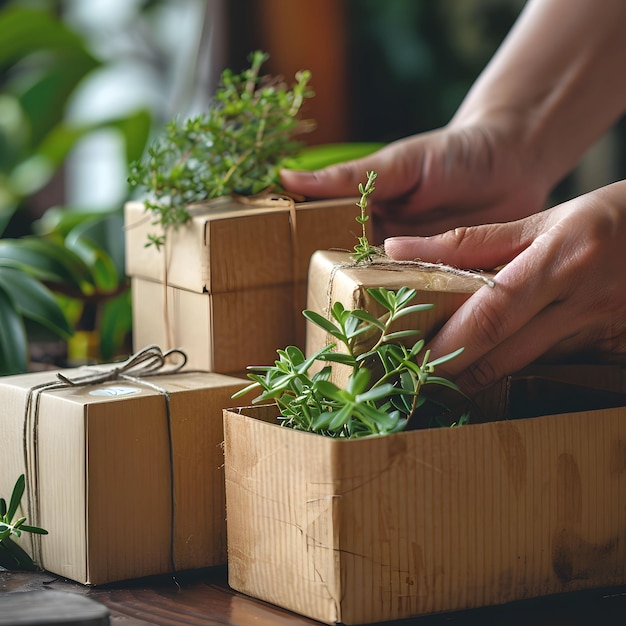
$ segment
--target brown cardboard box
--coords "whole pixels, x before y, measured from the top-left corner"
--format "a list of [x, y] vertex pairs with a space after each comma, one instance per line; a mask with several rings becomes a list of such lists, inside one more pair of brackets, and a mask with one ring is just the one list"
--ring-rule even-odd
[[125, 208], [126, 238], [126, 275], [154, 281], [200, 293], [217, 293], [238, 291], [244, 289], [306, 281], [310, 258], [314, 251], [321, 249], [352, 249], [356, 241], [357, 224], [355, 220], [358, 211], [354, 198], [306, 202], [293, 204], [287, 200], [279, 197], [258, 202], [253, 205], [225, 198], [189, 209], [193, 217], [188, 224], [170, 233], [169, 250], [158, 252], [154, 246], [145, 247], [149, 233], [159, 232], [158, 227], [151, 225], [152, 216], [146, 212], [142, 202], [128, 202]]
[[626, 409], [621, 407], [467, 425], [459, 428], [409, 431], [384, 437], [343, 441], [281, 427], [275, 423], [276, 408], [268, 406], [225, 411], [225, 467], [227, 506], [229, 583], [234, 589], [326, 623], [358, 624], [480, 607], [551, 594], [626, 584]]
[[[393, 291], [404, 286], [418, 290], [417, 296], [412, 304], [433, 304], [435, 308], [399, 318], [392, 330], [420, 329], [419, 336], [410, 337], [407, 341], [414, 342], [420, 338], [428, 341], [462, 303], [481, 287], [490, 288], [488, 284], [492, 275], [466, 272], [462, 274], [442, 267], [389, 261], [382, 261], [367, 265], [354, 265], [348, 253], [337, 251], [318, 251], [311, 257], [307, 296], [307, 308], [330, 319], [330, 308], [336, 302], [340, 302], [347, 309], [365, 309], [379, 317], [385, 311], [367, 292], [368, 288], [384, 287]], [[306, 322], [306, 354], [310, 356], [323, 347], [336, 342], [335, 338], [311, 322]], [[333, 380], [341, 386], [344, 381], [341, 367], [334, 367]]]
[[[248, 366], [273, 363], [276, 358], [276, 350], [294, 342], [294, 334], [304, 338], [305, 318], [295, 309], [296, 301], [303, 302], [306, 296], [306, 284], [284, 284], [217, 294], [199, 293], [167, 286], [167, 293], [163, 284], [134, 277], [131, 283], [133, 307], [133, 345], [135, 352], [150, 344], [174, 346], [186, 352], [189, 367], [230, 374], [242, 374]], [[268, 319], [261, 311], [273, 311], [272, 319]]]
[[[86, 386], [68, 387], [40, 392], [38, 411], [27, 415], [25, 406], [31, 387], [56, 381], [56, 372], [44, 372], [0, 378], [0, 430], [0, 493], [8, 495], [19, 474], [26, 473], [28, 487], [21, 507], [30, 524], [40, 525], [50, 532], [39, 541], [26, 533], [18, 540], [43, 568], [81, 583], [98, 584], [179, 570], [207, 567], [225, 563], [225, 527], [222, 440], [222, 408], [233, 405], [232, 394], [246, 384], [243, 380], [212, 373], [193, 372], [151, 376], [143, 384], [122, 380]], [[166, 391], [169, 398], [173, 465], [170, 461]], [[62, 371], [68, 376], [82, 375], [86, 368]]]
[[[192, 364], [225, 373], [239, 372], [249, 365], [273, 363], [276, 350], [290, 344], [305, 347], [305, 323], [301, 313], [306, 306], [306, 282], [310, 256], [318, 249], [336, 248], [353, 249], [357, 228], [355, 198], [297, 203], [278, 197], [244, 203], [225, 198], [189, 210], [194, 215], [188, 224], [171, 233], [167, 249], [159, 252], [153, 246], [145, 247], [149, 233], [158, 232], [142, 202], [128, 202], [125, 208], [126, 236], [126, 271], [141, 294], [134, 294], [133, 334], [135, 348], [154, 343], [172, 348], [183, 345], [189, 350]], [[158, 295], [156, 287], [150, 288], [155, 299], [145, 300], [148, 282], [165, 284], [180, 291], [169, 290], [175, 312], [167, 311], [164, 294]], [[191, 330], [186, 324], [200, 318], [200, 336], [193, 339], [194, 349], [188, 343]], [[190, 309], [180, 307], [183, 300], [190, 305]], [[203, 299], [192, 294], [210, 295]], [[229, 349], [234, 346], [240, 348], [234, 353]]]

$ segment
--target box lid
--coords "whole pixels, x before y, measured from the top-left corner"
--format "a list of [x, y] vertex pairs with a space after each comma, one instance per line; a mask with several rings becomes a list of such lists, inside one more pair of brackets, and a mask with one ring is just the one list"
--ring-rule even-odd
[[162, 232], [145, 209], [143, 202], [128, 202], [125, 207], [126, 239], [126, 271], [129, 276], [167, 283], [171, 286], [198, 292], [221, 293], [249, 288], [283, 284], [306, 279], [310, 256], [315, 250], [330, 248], [351, 248], [354, 244], [355, 217], [354, 198], [295, 203], [281, 196], [269, 196], [257, 201], [236, 201], [230, 198], [222, 198], [190, 208], [191, 220], [187, 225], [171, 232], [166, 249], [159, 251], [153, 246], [146, 247], [148, 235]]

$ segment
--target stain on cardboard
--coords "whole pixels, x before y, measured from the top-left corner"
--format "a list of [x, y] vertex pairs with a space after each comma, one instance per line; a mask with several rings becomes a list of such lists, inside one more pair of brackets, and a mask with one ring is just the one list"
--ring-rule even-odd
[[553, 533], [551, 541], [552, 549], [552, 566], [554, 572], [561, 582], [567, 583], [573, 580], [582, 580], [596, 577], [606, 569], [609, 557], [618, 544], [617, 537], [598, 544], [583, 539], [577, 529], [582, 519], [582, 487], [580, 471], [576, 459], [570, 453], [564, 453], [559, 456], [557, 466], [557, 513], [558, 529]]
[[494, 423], [494, 428], [503, 452], [504, 465], [506, 473], [516, 495], [519, 495], [525, 487], [527, 474], [527, 453], [525, 444], [516, 425], [512, 422], [504, 421]]
[[598, 544], [591, 543], [581, 538], [576, 532], [569, 528], [562, 528], [552, 536], [552, 566], [554, 572], [561, 582], [566, 583], [575, 580], [593, 579], [602, 574], [607, 568], [611, 554], [615, 549], [618, 542], [617, 538]]
[[626, 441], [621, 440], [617, 440], [612, 443], [610, 462], [610, 470], [612, 474], [618, 474], [626, 470]]

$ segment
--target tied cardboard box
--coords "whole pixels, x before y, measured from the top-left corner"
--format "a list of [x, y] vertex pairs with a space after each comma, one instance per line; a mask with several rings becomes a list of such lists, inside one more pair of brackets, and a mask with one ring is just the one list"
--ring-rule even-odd
[[[383, 315], [384, 309], [367, 293], [367, 289], [383, 287], [393, 291], [406, 286], [419, 292], [411, 304], [433, 304], [434, 308], [402, 317], [394, 323], [393, 330], [420, 329], [420, 335], [411, 337], [406, 341], [413, 343], [419, 338], [428, 341], [459, 307], [464, 302], [481, 287], [490, 288], [491, 275], [460, 271], [443, 266], [413, 262], [406, 263], [383, 260], [370, 264], [356, 265], [352, 262], [348, 253], [339, 251], [318, 251], [312, 255], [310, 264], [306, 307], [330, 319], [330, 309], [335, 302], [340, 302], [347, 309], [364, 309], [377, 316]], [[335, 338], [313, 323], [306, 322], [306, 354], [310, 356], [327, 345], [336, 343]], [[341, 385], [348, 370], [335, 366], [332, 377], [333, 381]]]
[[[0, 377], [0, 425], [3, 435], [0, 441], [0, 493], [9, 494], [17, 477], [24, 472], [27, 478], [27, 490], [22, 501], [22, 511], [30, 523], [46, 528], [49, 534], [40, 538], [24, 533], [18, 542], [45, 569], [82, 583], [97, 584], [181, 570], [225, 564], [225, 506], [222, 443], [223, 439], [222, 408], [233, 405], [232, 394], [246, 385], [245, 381], [220, 374], [184, 371], [147, 377], [139, 383], [121, 379], [92, 385], [67, 386], [35, 392], [39, 399], [27, 413], [26, 403], [32, 388], [57, 382], [55, 371]], [[71, 379], [84, 373], [86, 368], [61, 372]]]
[[[159, 232], [142, 202], [128, 202], [125, 208], [126, 238], [126, 272], [131, 278], [146, 281], [163, 284], [181, 292], [169, 291], [174, 299], [194, 300], [193, 310], [189, 310], [188, 318], [201, 317], [210, 324], [209, 343], [198, 344], [197, 350], [205, 350], [212, 355], [198, 362], [190, 354], [190, 366], [201, 367], [208, 361], [212, 370], [229, 373], [242, 371], [247, 365], [274, 361], [276, 349], [292, 344], [305, 348], [305, 324], [301, 314], [306, 305], [306, 283], [310, 257], [316, 249], [351, 249], [356, 241], [356, 214], [355, 198], [296, 203], [284, 197], [266, 196], [254, 200], [223, 198], [190, 209], [192, 218], [188, 224], [170, 232], [166, 250], [159, 251], [153, 246], [145, 247], [149, 234]], [[134, 343], [136, 349], [150, 343], [158, 343], [164, 334], [168, 340], [187, 331], [180, 326], [188, 321], [169, 314], [165, 296], [161, 296], [161, 305], [135, 296], [134, 330], [142, 339]], [[239, 361], [235, 364], [220, 365], [231, 357], [219, 347], [228, 335], [238, 339]], [[241, 340], [245, 331], [247, 338], [256, 332], [266, 334], [260, 342], [269, 348], [259, 352], [253, 344], [258, 341], [251, 337], [251, 344]], [[256, 322], [253, 328], [241, 324], [242, 316], [251, 314], [242, 310], [251, 306]], [[186, 292], [210, 296], [213, 302], [206, 303]], [[243, 297], [234, 295], [253, 290], [255, 296]], [[155, 334], [155, 324], [161, 325], [160, 335]], [[239, 316], [238, 320], [231, 315], [232, 306]], [[152, 319], [160, 312], [161, 320]], [[170, 347], [184, 345], [179, 342]]]
[[[383, 437], [341, 441], [276, 425], [276, 406], [252, 407], [224, 411], [229, 584], [238, 591], [327, 623], [361, 624], [480, 607], [564, 592], [626, 584], [626, 400], [623, 391], [599, 400], [587, 389], [576, 395], [573, 385], [561, 383], [568, 413], [547, 414], [548, 406], [509, 410], [509, 419], [449, 428], [407, 431]], [[521, 379], [508, 404], [525, 405], [521, 396], [554, 399], [553, 381]]]

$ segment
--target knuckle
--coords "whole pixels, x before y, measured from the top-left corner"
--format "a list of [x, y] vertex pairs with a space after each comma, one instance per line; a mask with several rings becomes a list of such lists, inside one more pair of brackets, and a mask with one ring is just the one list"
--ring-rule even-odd
[[489, 299], [482, 299], [472, 307], [471, 312], [473, 319], [473, 327], [475, 334], [474, 339], [474, 343], [483, 349], [489, 349], [502, 341], [505, 335], [506, 326], [501, 307], [497, 306]]
[[481, 360], [468, 367], [463, 373], [462, 377], [458, 380], [459, 386], [470, 394], [485, 389], [498, 380], [499, 376], [492, 364], [486, 360]]

